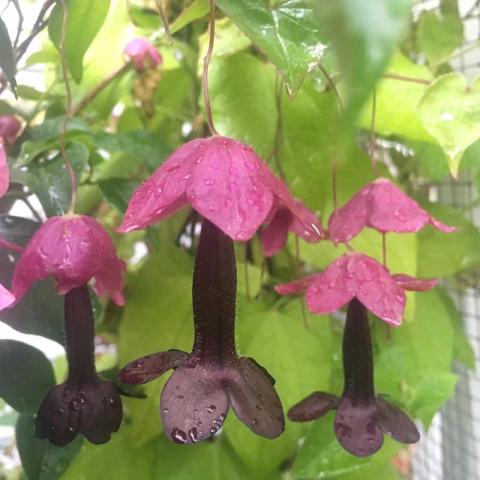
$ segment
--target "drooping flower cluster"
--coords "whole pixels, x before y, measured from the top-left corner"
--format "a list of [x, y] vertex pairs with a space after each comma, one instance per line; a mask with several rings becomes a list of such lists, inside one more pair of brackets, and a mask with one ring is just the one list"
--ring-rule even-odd
[[124, 48], [124, 54], [133, 64], [137, 71], [142, 71], [150, 66], [154, 67], [163, 63], [163, 59], [160, 53], [149, 41], [149, 40], [143, 37], [138, 37], [131, 40]]

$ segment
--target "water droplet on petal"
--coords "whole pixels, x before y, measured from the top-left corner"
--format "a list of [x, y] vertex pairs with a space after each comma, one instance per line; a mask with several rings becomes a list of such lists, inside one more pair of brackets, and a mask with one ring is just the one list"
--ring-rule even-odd
[[198, 433], [196, 428], [194, 426], [193, 428], [189, 430], [188, 435], [193, 443], [197, 443], [198, 439]]
[[185, 432], [177, 428], [173, 428], [170, 435], [171, 435], [172, 440], [176, 443], [181, 444], [186, 444], [187, 442], [187, 436]]
[[207, 411], [207, 413], [211, 414], [216, 410], [216, 406], [215, 405], [211, 405], [206, 409]]

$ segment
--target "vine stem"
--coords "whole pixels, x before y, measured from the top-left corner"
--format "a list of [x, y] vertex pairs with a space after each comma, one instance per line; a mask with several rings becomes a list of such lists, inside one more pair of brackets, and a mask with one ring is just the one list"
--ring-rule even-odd
[[375, 133], [376, 121], [376, 100], [377, 98], [375, 89], [373, 89], [372, 100], [371, 124], [370, 133], [370, 154], [373, 172], [376, 177], [378, 177], [378, 173], [376, 153], [376, 137]]
[[416, 83], [424, 85], [430, 85], [432, 82], [429, 80], [413, 77], [392, 73], [387, 73], [383, 75], [383, 78], [388, 79], [392, 79], [396, 80], [409, 82]]
[[73, 167], [67, 155], [66, 148], [66, 129], [68, 121], [71, 115], [72, 105], [72, 96], [68, 76], [65, 50], [66, 30], [68, 18], [68, 10], [65, 0], [60, 0], [63, 7], [62, 29], [59, 47], [60, 52], [62, 73], [64, 78], [64, 82], [66, 91], [67, 101], [66, 109], [61, 128], [60, 137], [60, 151], [68, 174], [70, 179], [71, 187], [71, 201], [68, 214], [73, 214], [75, 209], [77, 194], [77, 183]]
[[156, 0], [156, 4], [159, 15], [164, 27], [165, 33], [168, 39], [170, 46], [173, 42], [173, 40], [168, 21], [163, 2], [163, 0]]
[[384, 232], [382, 232], [382, 256], [383, 264], [387, 269], [387, 250], [386, 237], [386, 233]]
[[215, 14], [216, 4], [216, 0], [209, 0], [210, 8], [209, 31], [209, 42], [207, 52], [204, 58], [203, 76], [202, 79], [204, 100], [208, 126], [212, 135], [219, 135], [214, 125], [209, 92], [208, 77], [209, 67], [214, 47], [215, 33], [215, 22], [216, 18]]

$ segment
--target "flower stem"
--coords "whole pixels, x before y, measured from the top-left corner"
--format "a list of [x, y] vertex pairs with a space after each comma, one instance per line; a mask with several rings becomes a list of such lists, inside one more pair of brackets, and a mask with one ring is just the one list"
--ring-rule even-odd
[[375, 87], [372, 94], [372, 108], [371, 117], [370, 140], [370, 154], [372, 166], [373, 174], [374, 172], [375, 177], [378, 177], [378, 173], [376, 153], [376, 137], [375, 133], [376, 123], [376, 101], [377, 97]]
[[65, 0], [60, 0], [63, 7], [63, 15], [61, 36], [59, 46], [62, 72], [66, 91], [67, 101], [66, 109], [61, 128], [60, 135], [60, 151], [68, 174], [70, 179], [71, 187], [71, 200], [68, 213], [73, 214], [75, 209], [77, 194], [77, 183], [73, 167], [67, 155], [66, 148], [66, 127], [71, 114], [72, 104], [72, 96], [68, 76], [65, 48], [66, 32], [68, 17], [68, 10]]
[[392, 79], [396, 80], [403, 81], [425, 85], [430, 85], [432, 82], [429, 80], [413, 77], [392, 73], [387, 73], [382, 76], [386, 79]]
[[214, 46], [215, 34], [215, 16], [216, 0], [209, 0], [210, 8], [209, 31], [209, 42], [207, 52], [204, 58], [203, 77], [203, 92], [208, 126], [212, 135], [219, 135], [214, 125], [212, 113], [208, 82], [208, 72]]

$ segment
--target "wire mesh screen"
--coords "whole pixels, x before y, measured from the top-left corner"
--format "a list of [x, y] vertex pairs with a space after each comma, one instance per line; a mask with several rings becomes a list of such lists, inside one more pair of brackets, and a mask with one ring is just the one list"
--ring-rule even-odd
[[[470, 370], [460, 364], [455, 364], [454, 369], [458, 376], [458, 382], [454, 396], [436, 416], [427, 432], [423, 432], [423, 440], [414, 451], [413, 460], [413, 480], [471, 480], [480, 478], [480, 291], [478, 279], [470, 278], [466, 281], [458, 281], [448, 286], [461, 314], [467, 335], [475, 353], [475, 370]], [[459, 0], [460, 13], [464, 23], [465, 43], [453, 57], [452, 66], [466, 76], [469, 81], [480, 75], [480, 0]], [[435, 187], [435, 193], [441, 201], [464, 210], [472, 222], [480, 228], [480, 207], [472, 207], [479, 196], [474, 180], [466, 173], [459, 181], [447, 180]], [[433, 9], [438, 8], [439, 1], [420, 1], [417, 6], [418, 13], [425, 9]]]

